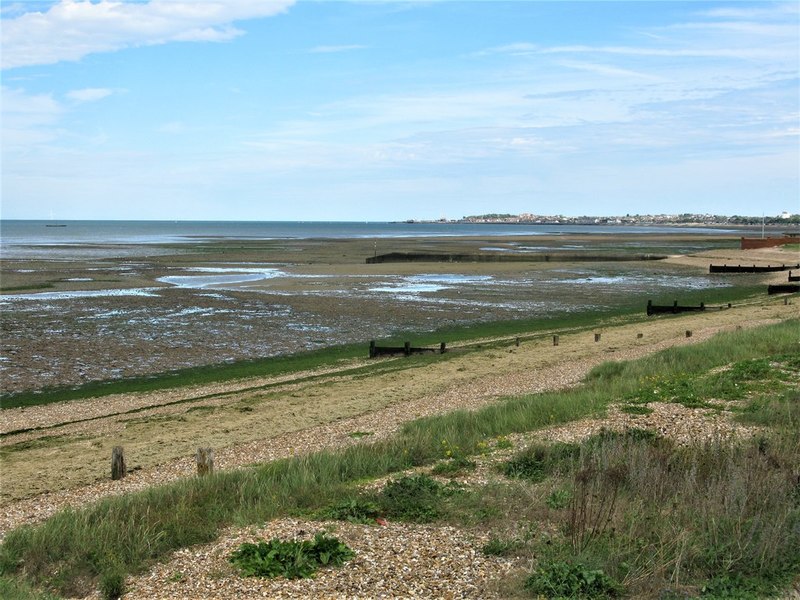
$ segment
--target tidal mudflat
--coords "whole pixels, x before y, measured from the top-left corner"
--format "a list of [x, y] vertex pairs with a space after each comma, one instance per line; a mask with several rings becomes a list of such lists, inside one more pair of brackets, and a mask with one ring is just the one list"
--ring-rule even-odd
[[[395, 239], [201, 240], [178, 244], [167, 243], [60, 246], [51, 260], [41, 248], [2, 261], [0, 376], [5, 393], [162, 372], [178, 368], [277, 355], [351, 342], [365, 342], [401, 331], [431, 331], [443, 326], [500, 320], [527, 319], [644, 304], [650, 298], [672, 301], [688, 290], [713, 290], [760, 281], [759, 277], [707, 275], [708, 254], [734, 255], [737, 238], [688, 233], [676, 235], [582, 235]], [[569, 250], [575, 257], [557, 262], [421, 263], [366, 264], [367, 257], [386, 252], [481, 252], [490, 251], [531, 254]], [[632, 254], [645, 251], [671, 254], [668, 260], [583, 261], [584, 257], [600, 253]]]

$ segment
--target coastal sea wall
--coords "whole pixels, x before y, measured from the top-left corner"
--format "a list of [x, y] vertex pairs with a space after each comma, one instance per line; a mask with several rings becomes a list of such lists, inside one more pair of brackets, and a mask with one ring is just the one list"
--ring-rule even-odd
[[600, 254], [570, 253], [566, 252], [558, 253], [520, 253], [516, 254], [506, 253], [467, 253], [459, 254], [437, 253], [417, 253], [393, 252], [366, 258], [366, 264], [420, 262], [573, 262], [578, 261], [603, 262], [665, 260], [666, 255], [646, 254]]

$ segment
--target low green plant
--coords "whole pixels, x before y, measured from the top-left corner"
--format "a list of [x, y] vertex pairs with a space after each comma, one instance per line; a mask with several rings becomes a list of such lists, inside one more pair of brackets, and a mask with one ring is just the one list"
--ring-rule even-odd
[[324, 520], [327, 519], [364, 524], [373, 524], [377, 518], [381, 515], [380, 508], [377, 503], [368, 499], [361, 497], [353, 497], [341, 501], [326, 508], [322, 509], [315, 514], [316, 518]]
[[545, 502], [549, 508], [557, 510], [567, 508], [570, 504], [572, 498], [572, 494], [569, 490], [563, 489], [556, 489], [549, 494]]
[[256, 544], [245, 543], [229, 557], [230, 562], [237, 566], [241, 574], [246, 577], [253, 576], [273, 578], [281, 576], [288, 579], [309, 578], [321, 567], [330, 566], [340, 566], [353, 557], [354, 553], [349, 547], [334, 537], [330, 537], [319, 531], [312, 540], [296, 541], [282, 541], [278, 538]]
[[739, 422], [750, 425], [765, 426], [789, 430], [796, 429], [800, 424], [800, 389], [789, 389], [780, 394], [761, 395], [751, 398], [745, 407], [741, 408], [736, 417]]
[[525, 588], [537, 596], [542, 596], [549, 599], [579, 599], [612, 598], [618, 597], [623, 591], [622, 586], [600, 569], [592, 569], [583, 564], [563, 561], [546, 561], [538, 566], [525, 581]]
[[441, 461], [434, 466], [431, 472], [434, 474], [444, 476], [457, 476], [466, 472], [473, 470], [477, 467], [477, 463], [463, 456], [459, 456], [445, 461]]
[[773, 583], [757, 578], [746, 577], [738, 574], [726, 574], [714, 578], [701, 587], [699, 597], [710, 600], [759, 600], [776, 596], [777, 591]]
[[497, 436], [495, 447], [498, 449], [509, 449], [513, 447], [513, 443], [505, 436]]
[[489, 556], [508, 556], [512, 555], [523, 546], [523, 541], [516, 539], [504, 539], [496, 537], [491, 537], [481, 549], [483, 554]]
[[576, 444], [558, 443], [553, 445], [535, 444], [520, 452], [500, 466], [501, 472], [508, 477], [524, 479], [535, 483], [542, 481], [556, 470], [578, 456], [579, 448]]
[[115, 566], [106, 570], [101, 574], [99, 587], [102, 597], [106, 600], [116, 600], [122, 597], [125, 592], [125, 572], [121, 566]]
[[411, 476], [406, 476], [387, 482], [378, 497], [378, 502], [386, 515], [401, 520], [415, 522], [431, 522], [442, 516], [441, 501], [445, 493], [445, 486], [425, 474]]
[[640, 415], [646, 415], [651, 414], [654, 412], [652, 408], [642, 404], [625, 404], [620, 407], [620, 411], [627, 414]]

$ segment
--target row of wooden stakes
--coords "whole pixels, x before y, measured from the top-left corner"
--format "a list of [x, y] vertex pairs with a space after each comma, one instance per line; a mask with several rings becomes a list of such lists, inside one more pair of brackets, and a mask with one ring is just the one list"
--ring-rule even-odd
[[[197, 450], [196, 456], [197, 476], [204, 476], [213, 473], [214, 469], [214, 452], [212, 448], [204, 448], [202, 447]], [[126, 463], [124, 456], [124, 450], [122, 446], [115, 446], [112, 451], [111, 468], [111, 480], [119, 480], [125, 477], [127, 473]]]
[[[197, 476], [204, 476], [213, 473], [214, 469], [214, 452], [213, 448], [207, 447], [200, 447], [197, 451], [196, 456]], [[126, 476], [127, 472], [126, 464], [124, 456], [124, 450], [122, 446], [115, 446], [112, 451], [111, 468], [111, 480], [121, 480]], [[559, 335], [552, 335], [553, 346], [559, 346]], [[601, 342], [601, 333], [594, 333], [594, 342]], [[685, 335], [688, 338], [692, 336], [692, 330], [686, 330]], [[515, 338], [516, 345], [520, 346], [520, 338]], [[637, 339], [643, 338], [643, 333], [637, 333]]]

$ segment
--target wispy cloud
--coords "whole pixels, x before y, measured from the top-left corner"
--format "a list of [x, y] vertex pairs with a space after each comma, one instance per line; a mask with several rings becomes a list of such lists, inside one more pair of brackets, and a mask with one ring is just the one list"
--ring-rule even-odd
[[86, 89], [74, 90], [67, 93], [66, 97], [72, 101], [81, 103], [86, 102], [92, 102], [100, 100], [114, 94], [113, 90], [106, 88], [84, 88]]
[[484, 56], [497, 54], [526, 55], [534, 53], [538, 51], [540, 47], [535, 44], [527, 42], [520, 42], [518, 43], [508, 44], [489, 48], [473, 53], [473, 56]]
[[308, 53], [335, 53], [366, 49], [368, 46], [356, 44], [352, 44], [348, 45], [321, 45], [310, 49]]
[[54, 139], [55, 135], [53, 128], [64, 113], [64, 107], [49, 94], [30, 94], [22, 90], [2, 87], [2, 105], [3, 142], [2, 147], [4, 152], [19, 148], [26, 148], [38, 143], [46, 143]]
[[720, 47], [710, 48], [659, 48], [628, 46], [598, 46], [575, 45], [571, 46], [559, 46], [541, 49], [540, 54], [597, 54], [618, 55], [638, 57], [689, 58], [730, 58], [734, 59], [769, 58], [776, 52], [772, 49], [747, 47], [731, 48]]
[[104, 0], [93, 2], [78, 0], [62, 0], [43, 12], [26, 12], [12, 18], [2, 18], [2, 69], [78, 60], [92, 53], [113, 51], [128, 47], [163, 44], [170, 42], [217, 42], [229, 40], [244, 33], [231, 24], [239, 20], [273, 16], [286, 10], [295, 0], [226, 0], [206, 1], [152, 0], [148, 2], [127, 3]]
[[604, 76], [608, 76], [618, 78], [631, 78], [652, 81], [662, 81], [664, 78], [647, 73], [619, 67], [593, 62], [570, 60], [562, 60], [557, 64], [567, 68], [590, 72]]
[[765, 3], [759, 6], [732, 6], [716, 8], [701, 12], [700, 15], [715, 18], [747, 20], [784, 20], [788, 16], [792, 16], [797, 17], [800, 13], [800, 6], [793, 2], [786, 2], [782, 3]]

